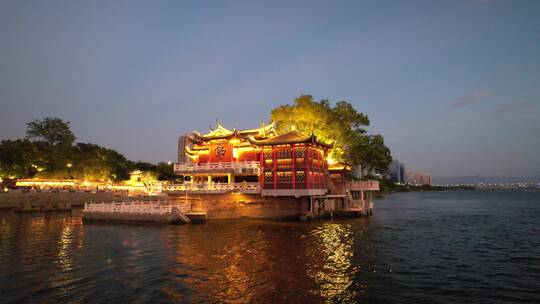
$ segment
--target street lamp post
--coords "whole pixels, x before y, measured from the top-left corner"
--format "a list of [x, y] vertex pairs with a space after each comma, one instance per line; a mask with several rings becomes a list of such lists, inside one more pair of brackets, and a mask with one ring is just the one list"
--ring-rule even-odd
[[68, 172], [70, 180], [71, 179], [73, 179], [71, 173], [71, 169], [72, 165], [71, 163], [67, 163], [66, 167], [68, 168]]

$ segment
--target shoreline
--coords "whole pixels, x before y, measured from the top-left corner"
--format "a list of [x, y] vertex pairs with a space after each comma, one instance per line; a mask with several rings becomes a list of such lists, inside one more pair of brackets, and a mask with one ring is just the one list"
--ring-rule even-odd
[[382, 195], [399, 192], [404, 192], [402, 193], [411, 192], [433, 192], [446, 191], [450, 191], [467, 190], [465, 191], [477, 190], [477, 188], [470, 186], [440, 186], [424, 185], [420, 186], [406, 185], [396, 185], [391, 182], [387, 181], [380, 181], [381, 189], [378, 194], [382, 196]]
[[422, 190], [400, 191], [396, 191], [380, 192], [374, 197], [379, 198], [384, 197], [388, 195], [399, 193], [423, 193], [440, 192], [463, 191], [467, 191], [465, 192], [472, 191], [539, 191], [540, 189], [540, 188], [474, 188], [470, 189], [454, 189], [432, 190]]

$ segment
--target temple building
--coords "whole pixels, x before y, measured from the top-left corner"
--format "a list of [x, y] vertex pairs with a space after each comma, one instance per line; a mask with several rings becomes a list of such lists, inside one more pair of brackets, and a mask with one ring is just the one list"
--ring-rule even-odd
[[171, 197], [190, 201], [199, 212], [207, 213], [209, 217], [255, 217], [318, 216], [343, 212], [370, 213], [372, 204], [372, 191], [379, 190], [377, 181], [361, 182], [354, 182], [346, 180], [347, 166], [336, 168], [329, 167], [327, 160], [330, 145], [319, 140], [312, 134], [308, 136], [293, 129], [281, 135], [275, 130], [273, 124], [267, 125], [261, 124], [260, 128], [247, 130], [227, 129], [218, 122], [215, 127], [205, 134], [194, 132], [181, 136], [178, 141], [178, 162], [174, 166], [175, 174], [184, 176], [184, 183], [168, 185], [165, 190]]

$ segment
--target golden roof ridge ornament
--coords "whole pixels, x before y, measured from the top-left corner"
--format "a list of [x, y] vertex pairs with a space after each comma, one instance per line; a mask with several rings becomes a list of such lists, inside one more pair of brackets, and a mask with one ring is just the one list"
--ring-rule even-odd
[[209, 130], [212, 132], [220, 128], [221, 124], [220, 126], [219, 120], [217, 117], [215, 120], [215, 125], [216, 125], [214, 129], [211, 124], [210, 126], [209, 124]]
[[261, 136], [261, 137], [266, 135], [265, 127], [265, 123], [264, 120], [261, 120], [260, 131], [259, 129], [258, 135]]
[[219, 121], [220, 120], [216, 118], [216, 127], [214, 128], [211, 127], [213, 126], [209, 126], [210, 132], [206, 134], [203, 135], [203, 137], [207, 138], [211, 137], [222, 136], [226, 136], [230, 135], [234, 133], [234, 131], [228, 129], [223, 126]]

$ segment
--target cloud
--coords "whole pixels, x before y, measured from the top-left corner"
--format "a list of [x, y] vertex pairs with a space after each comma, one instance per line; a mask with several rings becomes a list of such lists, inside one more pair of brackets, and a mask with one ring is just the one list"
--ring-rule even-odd
[[458, 98], [451, 103], [451, 107], [454, 108], [464, 107], [477, 103], [483, 99], [491, 96], [491, 93], [487, 91], [475, 91], [469, 94]]
[[496, 112], [499, 113], [507, 113], [519, 111], [519, 110], [528, 108], [535, 105], [535, 103], [531, 101], [517, 101], [519, 102], [514, 102], [505, 104], [501, 104], [496, 107]]

